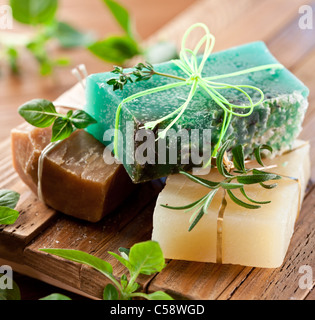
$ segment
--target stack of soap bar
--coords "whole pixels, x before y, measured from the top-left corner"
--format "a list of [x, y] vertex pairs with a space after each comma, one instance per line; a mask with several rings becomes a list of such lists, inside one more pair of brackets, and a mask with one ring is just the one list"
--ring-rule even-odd
[[[48, 153], [43, 163], [42, 188], [43, 197], [46, 204], [57, 210], [69, 215], [92, 222], [96, 222], [116, 208], [121, 202], [133, 189], [133, 185], [122, 165], [115, 164], [111, 165], [106, 164], [103, 159], [104, 146], [92, 136], [83, 130], [77, 130], [68, 138], [64, 140]], [[14, 166], [21, 179], [37, 194], [38, 172], [38, 159], [43, 149], [49, 144], [51, 137], [51, 128], [35, 128], [25, 123], [11, 132], [13, 162]]]
[[[250, 117], [234, 117], [225, 137], [233, 140], [235, 144], [246, 144], [245, 155], [249, 157], [257, 145], [266, 143], [272, 146], [278, 155], [291, 146], [301, 130], [301, 125], [308, 105], [307, 98], [309, 91], [292, 73], [285, 69], [260, 71], [218, 81], [232, 84], [257, 86], [265, 93], [265, 100], [261, 105], [257, 106]], [[125, 138], [127, 122], [131, 122], [135, 128], [131, 138], [124, 139], [122, 149], [124, 153], [119, 157], [134, 182], [140, 182], [165, 176], [178, 171], [180, 163], [170, 164], [167, 159], [166, 164], [134, 163], [128, 163], [130, 140], [135, 139], [135, 132], [146, 122], [160, 119], [178, 108], [186, 100], [191, 86], [185, 86], [139, 98], [124, 105], [121, 112], [119, 129]], [[178, 80], [157, 76], [153, 76], [149, 81], [126, 84], [123, 91], [118, 90], [114, 92], [111, 86], [106, 83], [110, 78], [118, 76], [112, 73], [91, 74], [87, 79], [86, 95], [87, 103], [84, 109], [97, 120], [97, 124], [89, 126], [87, 130], [100, 141], [108, 145], [111, 141], [104, 141], [103, 137], [106, 130], [114, 128], [116, 111], [119, 104], [124, 98], [143, 90], [167, 84]], [[277, 63], [276, 59], [270, 53], [263, 42], [255, 42], [212, 54], [207, 61], [202, 73], [203, 77], [225, 74], [238, 71], [257, 66]], [[175, 130], [182, 129], [212, 129], [211, 143], [212, 147], [217, 143], [222, 124], [223, 110], [201, 89], [199, 89], [183, 115], [174, 127]], [[170, 62], [154, 66], [157, 71], [180, 76], [187, 77], [176, 65]], [[219, 91], [232, 103], [240, 105], [248, 102], [238, 91], [232, 90]], [[173, 119], [169, 119], [159, 125], [156, 130], [165, 128]], [[142, 141], [135, 141], [135, 150], [141, 145]], [[177, 150], [179, 162], [182, 149]], [[189, 170], [189, 165], [184, 168]]]
[[[259, 201], [271, 200], [270, 204], [263, 205], [258, 209], [248, 209], [238, 206], [227, 197], [227, 204], [223, 218], [222, 245], [222, 262], [226, 264], [236, 264], [248, 266], [267, 268], [276, 268], [282, 264], [291, 238], [299, 209], [299, 183], [289, 179], [283, 178], [278, 181], [278, 186], [271, 190], [263, 189], [260, 185], [246, 186], [247, 193], [250, 197]], [[217, 262], [217, 221], [219, 209], [222, 202], [223, 192], [219, 191], [214, 198], [209, 209], [192, 231], [188, 232], [189, 220], [192, 212], [179, 211], [163, 208], [160, 204], [166, 204], [170, 206], [184, 206], [197, 200], [207, 193], [207, 189], [193, 182], [181, 174], [168, 177], [166, 186], [158, 198], [154, 214], [152, 239], [158, 241], [163, 251], [165, 258], [205, 262]], [[301, 202], [310, 174], [309, 145], [299, 141], [301, 148], [276, 158], [271, 161], [265, 160], [265, 165], [277, 165], [277, 168], [267, 170], [291, 177], [299, 178], [301, 185]], [[214, 170], [205, 178], [217, 181], [223, 180], [221, 176]], [[242, 195], [235, 192], [242, 200]], [[259, 167], [257, 163], [251, 166]]]

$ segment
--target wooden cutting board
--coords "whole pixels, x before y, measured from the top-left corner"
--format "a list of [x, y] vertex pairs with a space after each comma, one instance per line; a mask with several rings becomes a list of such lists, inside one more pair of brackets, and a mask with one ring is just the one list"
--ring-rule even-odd
[[[152, 228], [152, 215], [158, 193], [162, 190], [163, 186], [159, 181], [140, 185], [129, 198], [125, 200], [117, 210], [100, 222], [95, 224], [84, 222], [64, 215], [49, 208], [39, 201], [21, 181], [11, 165], [10, 139], [0, 143], [0, 188], [14, 189], [22, 194], [18, 206], [21, 216], [13, 226], [0, 227], [0, 265], [9, 264], [17, 271], [68, 290], [96, 299], [101, 298], [103, 289], [107, 283], [107, 279], [93, 269], [39, 252], [39, 248], [66, 248], [82, 250], [108, 261], [113, 265], [117, 278], [126, 271], [107, 251], [116, 251], [120, 247], [129, 247], [138, 242], [150, 239]], [[298, 25], [299, 17], [298, 8], [306, 2], [301, 0], [263, 0], [258, 2], [250, 0], [239, 0], [237, 7], [234, 0], [206, 0], [198, 2], [180, 15], [149, 40], [150, 43], [162, 38], [167, 38], [179, 44], [182, 33], [191, 24], [199, 21], [206, 23], [217, 38], [216, 51], [249, 41], [264, 40], [278, 59], [308, 85], [311, 91], [310, 106], [304, 124], [304, 129], [300, 137], [311, 142], [311, 158], [314, 159], [315, 136], [313, 129], [315, 125], [315, 113], [312, 107], [315, 103], [314, 89], [315, 39], [314, 30], [299, 30]], [[175, 298], [186, 299], [315, 299], [315, 291], [298, 285], [303, 273], [303, 266], [315, 267], [315, 255], [314, 251], [315, 239], [315, 187], [315, 161], [312, 161], [312, 176], [290, 246], [283, 265], [277, 269], [262, 269], [239, 266], [189, 262], [170, 260], [163, 271], [157, 275], [141, 277], [140, 282], [144, 291], [164, 290]], [[57, 99], [59, 104], [82, 105], [84, 91], [78, 85]], [[310, 2], [311, 7], [315, 10], [315, 2]]]

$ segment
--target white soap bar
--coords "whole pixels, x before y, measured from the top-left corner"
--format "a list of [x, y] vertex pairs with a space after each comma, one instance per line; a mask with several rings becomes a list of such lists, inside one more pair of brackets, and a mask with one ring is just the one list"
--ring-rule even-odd
[[[248, 196], [258, 201], [272, 200], [270, 204], [264, 204], [258, 209], [247, 209], [237, 205], [226, 195], [227, 205], [224, 212], [222, 238], [222, 263], [233, 264], [265, 268], [277, 268], [282, 264], [292, 236], [297, 215], [299, 211], [299, 183], [291, 179], [283, 178], [277, 181], [278, 186], [270, 190], [265, 189], [258, 185], [244, 186]], [[161, 204], [172, 206], [184, 206], [196, 201], [209, 192], [207, 188], [193, 182], [183, 175], [177, 174], [168, 177], [165, 188], [159, 195], [154, 213], [152, 239], [159, 242], [163, 251], [165, 258], [204, 262], [217, 262], [217, 221], [219, 209], [223, 199], [223, 191], [219, 190], [215, 196], [207, 212], [191, 232], [187, 231], [190, 224], [189, 220], [193, 211], [164, 209]], [[296, 141], [297, 147], [293, 151], [272, 160], [264, 159], [264, 166], [277, 165], [273, 168], [264, 170], [299, 179], [301, 186], [301, 203], [304, 196], [304, 192], [310, 176], [310, 168], [309, 145], [303, 141]], [[211, 173], [203, 178], [214, 181], [220, 181], [224, 178], [213, 168]], [[237, 196], [247, 202], [242, 196], [238, 190], [232, 190]], [[254, 162], [247, 167], [259, 168], [261, 166]]]

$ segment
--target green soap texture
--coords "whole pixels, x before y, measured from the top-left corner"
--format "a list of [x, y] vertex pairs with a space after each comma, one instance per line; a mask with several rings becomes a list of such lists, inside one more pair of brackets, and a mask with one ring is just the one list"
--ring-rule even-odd
[[[252, 157], [254, 148], [261, 144], [267, 144], [273, 147], [275, 155], [279, 155], [290, 148], [302, 129], [302, 124], [308, 105], [307, 99], [309, 92], [308, 88], [288, 70], [284, 68], [260, 71], [218, 80], [218, 82], [239, 85], [249, 85], [258, 87], [264, 92], [265, 98], [264, 102], [256, 107], [251, 115], [247, 117], [240, 117], [234, 116], [224, 139], [232, 139], [234, 145], [245, 144], [245, 157]], [[86, 86], [86, 95], [87, 101], [85, 110], [97, 120], [97, 124], [88, 127], [87, 131], [100, 141], [108, 145], [112, 141], [104, 141], [104, 131], [115, 128], [115, 119], [117, 107], [124, 98], [141, 91], [178, 81], [155, 75], [149, 80], [125, 85], [123, 90], [114, 91], [107, 81], [117, 75], [107, 72], [90, 75], [87, 79]], [[177, 88], [145, 96], [128, 103], [124, 104], [121, 112], [119, 128], [124, 137], [126, 133], [126, 122], [131, 121], [134, 125], [133, 137], [135, 141], [135, 133], [144, 123], [162, 118], [176, 109], [186, 100], [190, 90], [190, 85]], [[202, 76], [207, 77], [225, 74], [263, 65], [278, 63], [269, 51], [263, 42], [254, 42], [212, 54], [208, 59], [203, 69]], [[223, 111], [209, 96], [203, 89], [199, 87], [191, 102], [183, 115], [173, 127], [177, 131], [181, 129], [211, 129], [211, 143], [212, 149], [218, 140], [222, 124]], [[181, 168], [185, 170], [196, 165], [189, 164], [181, 165], [181, 150], [178, 150], [178, 163], [129, 163], [127, 154], [130, 146], [137, 148], [144, 142], [134, 141], [131, 146], [130, 139], [125, 139], [117, 149], [123, 150], [123, 154], [119, 154], [119, 158], [125, 167], [132, 180], [136, 183], [163, 177], [176, 172]], [[188, 78], [172, 61], [154, 66], [156, 71]], [[249, 104], [244, 96], [235, 90], [227, 89], [219, 91], [231, 102], [238, 105]], [[171, 122], [173, 117], [159, 124], [156, 129], [163, 129]], [[255, 103], [261, 97], [253, 91], [249, 91]]]

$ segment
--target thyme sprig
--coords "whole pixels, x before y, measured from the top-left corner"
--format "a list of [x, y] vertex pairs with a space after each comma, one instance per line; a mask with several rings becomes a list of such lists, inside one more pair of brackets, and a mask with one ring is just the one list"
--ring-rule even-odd
[[[249, 209], [259, 209], [262, 205], [270, 203], [272, 201], [258, 201], [253, 199], [248, 196], [245, 190], [245, 186], [248, 185], [259, 184], [262, 188], [271, 189], [277, 186], [277, 183], [271, 184], [265, 184], [265, 182], [281, 179], [281, 176], [276, 174], [267, 172], [254, 168], [248, 169], [245, 167], [244, 148], [241, 144], [232, 149], [233, 161], [233, 169], [231, 170], [230, 164], [225, 161], [226, 157], [225, 156], [231, 145], [232, 140], [227, 140], [218, 151], [216, 159], [216, 166], [218, 171], [225, 179], [219, 182], [211, 181], [193, 175], [184, 171], [179, 172], [191, 180], [211, 190], [209, 191], [210, 192], [198, 200], [185, 206], [175, 207], [167, 205], [160, 205], [163, 207], [174, 210], [183, 210], [190, 211], [195, 209], [190, 219], [190, 226], [188, 231], [191, 231], [197, 224], [207, 211], [215, 195], [221, 187], [223, 189], [233, 202], [242, 207]], [[260, 145], [254, 152], [257, 161], [263, 168], [264, 166], [261, 157], [261, 150], [267, 150], [272, 152], [272, 148], [267, 145]], [[245, 201], [237, 197], [233, 192], [234, 189], [239, 189], [245, 199]]]
[[111, 72], [120, 76], [117, 78], [112, 78], [107, 81], [107, 85], [108, 84], [113, 86], [113, 91], [119, 90], [123, 90], [124, 86], [129, 82], [132, 83], [142, 81], [146, 81], [152, 78], [153, 75], [157, 75], [161, 76], [175, 79], [185, 81], [185, 79], [183, 78], [172, 75], [171, 74], [161, 73], [155, 70], [152, 64], [146, 62], [144, 63], [139, 63], [132, 68], [127, 71], [122, 68], [123, 67], [118, 66], [114, 66], [114, 68]]

